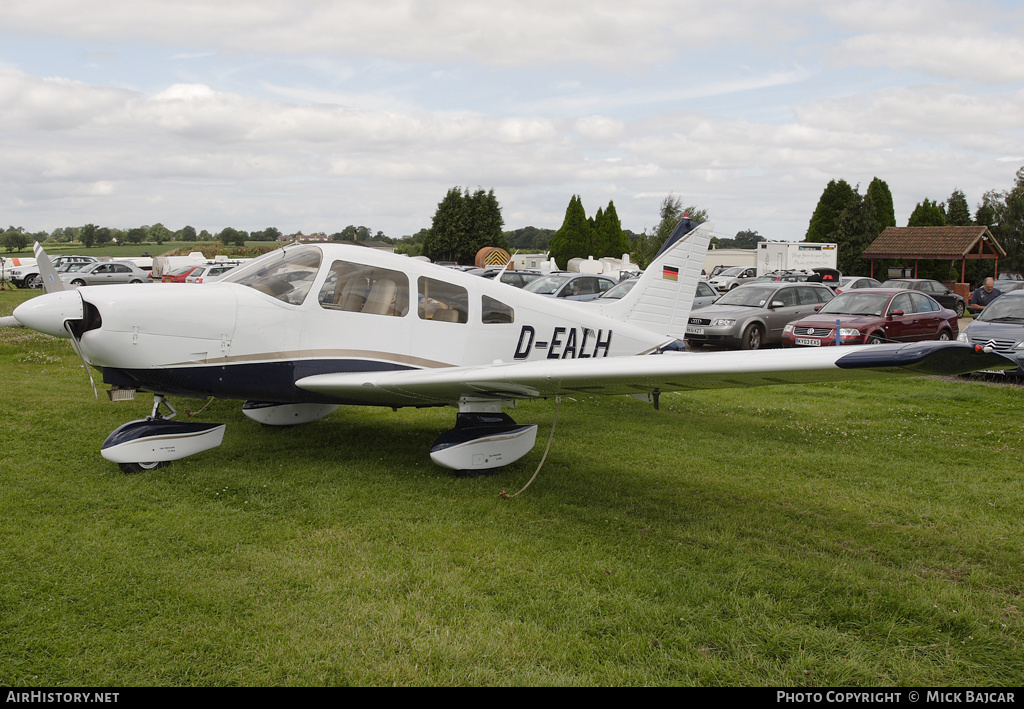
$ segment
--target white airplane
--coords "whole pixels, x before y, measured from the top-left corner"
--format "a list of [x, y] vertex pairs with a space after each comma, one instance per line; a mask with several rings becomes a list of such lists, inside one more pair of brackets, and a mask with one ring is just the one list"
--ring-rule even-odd
[[505, 284], [413, 259], [355, 246], [333, 244], [289, 246], [236, 269], [221, 282], [202, 287], [174, 284], [107, 286], [61, 290], [44, 253], [38, 248], [47, 293], [20, 304], [13, 317], [26, 327], [70, 339], [85, 364], [100, 371], [113, 399], [143, 391], [155, 393], [152, 416], [120, 426], [103, 444], [101, 455], [131, 473], [220, 446], [223, 424], [175, 421], [167, 396], [209, 397], [244, 400], [243, 413], [264, 425], [293, 425], [324, 418], [341, 405], [408, 406], [457, 406], [455, 426], [435, 441], [429, 454], [438, 465], [457, 470], [483, 471], [507, 465], [527, 454], [535, 444], [537, 425], [519, 425], [501, 409], [521, 399], [614, 394], [644, 395], [656, 403], [661, 392], [864, 378], [890, 375], [952, 374], [1017, 366], [997, 353], [954, 342], [719, 353], [685, 353], [681, 343], [711, 231], [684, 220], [637, 284], [626, 297], [590, 309], [529, 293]]

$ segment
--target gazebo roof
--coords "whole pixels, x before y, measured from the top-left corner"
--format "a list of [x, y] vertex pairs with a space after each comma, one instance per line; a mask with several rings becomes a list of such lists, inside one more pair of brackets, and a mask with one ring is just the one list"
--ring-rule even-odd
[[932, 259], [997, 258], [1006, 257], [1005, 251], [986, 226], [929, 226], [925, 227], [887, 227], [863, 253], [861, 257], [869, 259], [890, 258], [927, 260]]

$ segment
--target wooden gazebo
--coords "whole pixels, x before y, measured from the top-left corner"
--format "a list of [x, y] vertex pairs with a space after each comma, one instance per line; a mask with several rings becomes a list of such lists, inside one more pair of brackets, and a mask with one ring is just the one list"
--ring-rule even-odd
[[874, 278], [874, 260], [879, 259], [899, 259], [905, 261], [914, 260], [914, 275], [917, 276], [917, 265], [920, 260], [961, 260], [960, 276], [963, 283], [966, 261], [976, 259], [995, 259], [993, 274], [998, 274], [998, 258], [1007, 256], [1005, 250], [995, 239], [987, 226], [929, 226], [925, 227], [887, 227], [862, 254], [863, 258], [871, 260], [871, 274]]

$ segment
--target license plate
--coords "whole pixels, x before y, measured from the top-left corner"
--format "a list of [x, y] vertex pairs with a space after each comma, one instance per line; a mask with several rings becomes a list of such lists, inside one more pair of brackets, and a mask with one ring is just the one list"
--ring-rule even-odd
[[688, 328], [687, 331], [688, 334], [701, 335], [705, 334], [704, 333], [704, 329], [702, 328]]
[[802, 338], [796, 338], [796, 345], [815, 346], [821, 346], [821, 340], [816, 339]]

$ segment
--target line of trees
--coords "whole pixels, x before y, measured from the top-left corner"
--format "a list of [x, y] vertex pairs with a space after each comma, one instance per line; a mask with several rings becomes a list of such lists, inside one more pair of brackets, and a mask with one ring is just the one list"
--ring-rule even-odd
[[[811, 217], [806, 237], [806, 241], [838, 243], [839, 270], [848, 275], [867, 275], [871, 264], [860, 255], [886, 227], [897, 226], [890, 189], [884, 181], [875, 176], [864, 195], [844, 180], [831, 180], [825, 188]], [[987, 226], [1007, 253], [1007, 258], [1000, 261], [1000, 270], [1024, 271], [1024, 166], [1016, 172], [1015, 186], [1008, 191], [991, 190], [985, 193], [973, 216], [964, 192], [957, 187], [944, 202], [927, 198], [917, 203], [905, 226]], [[959, 263], [920, 262], [919, 275], [940, 280], [959, 279]], [[976, 282], [991, 274], [993, 266], [991, 262], [977, 260], [968, 263], [966, 280]], [[876, 271], [886, 266], [887, 262], [876, 265]]]

